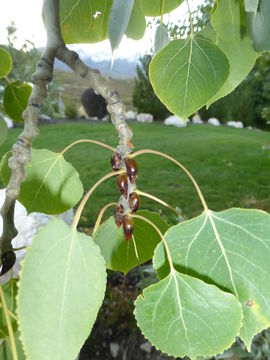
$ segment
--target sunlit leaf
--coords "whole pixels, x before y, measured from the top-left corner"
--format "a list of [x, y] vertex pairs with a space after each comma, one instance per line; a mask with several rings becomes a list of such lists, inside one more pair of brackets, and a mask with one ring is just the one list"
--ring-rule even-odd
[[[173, 227], [166, 233], [166, 238], [172, 257], [174, 265], [178, 271], [200, 278], [232, 293], [238, 298], [241, 303], [244, 316], [243, 325], [239, 334], [249, 348], [253, 336], [261, 330], [270, 326], [270, 285], [269, 281], [270, 273], [269, 261], [270, 255], [270, 215], [264, 212], [255, 210], [231, 209], [221, 212], [208, 211], [196, 218]], [[154, 266], [158, 271], [159, 277], [165, 277], [169, 272], [169, 268], [164, 256], [164, 248], [159, 244], [154, 257]]]
[[12, 59], [9, 53], [9, 52], [4, 49], [0, 47], [0, 78], [1, 78], [7, 75], [11, 71], [12, 67]]
[[92, 43], [101, 41], [107, 38], [108, 34], [108, 25], [109, 15], [112, 4], [112, 0], [78, 0], [74, 2], [74, 0], [60, 0], [60, 18], [62, 34], [65, 42], [69, 44], [78, 43]]
[[94, 323], [103, 299], [106, 285], [106, 274], [105, 265], [99, 249], [94, 243], [91, 237], [70, 228], [61, 220], [55, 219], [39, 232], [35, 238], [33, 244], [28, 250], [23, 265], [18, 295], [18, 316], [23, 342], [26, 349], [27, 358], [43, 360], [51, 359], [58, 360], [75, 360]]
[[248, 12], [256, 12], [258, 8], [259, 0], [245, 0], [245, 10]]
[[[32, 149], [32, 159], [30, 163], [26, 164], [25, 168], [26, 172], [26, 180], [22, 183], [20, 193], [18, 200], [26, 207], [28, 213], [35, 212], [42, 212], [48, 214], [58, 214], [64, 212], [77, 204], [81, 197], [83, 192], [83, 187], [78, 173], [72, 165], [66, 161], [61, 153], [57, 153], [44, 149]], [[1, 176], [5, 186], [7, 185], [10, 177], [10, 170], [8, 166], [8, 159], [11, 155], [11, 151], [2, 158], [0, 168]]]
[[[160, 0], [141, 0], [142, 7], [143, 11], [146, 16], [160, 16], [162, 12], [162, 1]], [[185, 0], [165, 0], [164, 3], [164, 9], [163, 13], [167, 13], [170, 12], [176, 8], [180, 6], [180, 4]]]
[[146, 20], [143, 12], [141, 7], [141, 3], [140, 0], [135, 0], [134, 4], [130, 18], [127, 28], [126, 33], [127, 37], [132, 38], [130, 39], [138, 40], [142, 38], [145, 32], [146, 26]]
[[134, 4], [134, 0], [114, 0], [111, 10], [109, 20], [109, 29], [108, 33], [111, 46], [113, 52], [118, 47], [127, 28]]
[[150, 79], [156, 94], [169, 110], [184, 120], [190, 115], [198, 110], [210, 100], [223, 85], [229, 74], [229, 64], [227, 58], [217, 47], [207, 40], [200, 38], [193, 37], [185, 40], [176, 40], [171, 42], [164, 48], [157, 53], [150, 64]]
[[[105, 223], [101, 225], [94, 236], [94, 240], [101, 250], [101, 252], [105, 260], [107, 268], [114, 270], [121, 271], [126, 274], [130, 270], [138, 265], [138, 262], [135, 253], [133, 242], [131, 239], [128, 243], [123, 234], [123, 229], [122, 227], [118, 229], [114, 221], [114, 217], [110, 217]], [[134, 236], [140, 262], [143, 263], [152, 258], [155, 249], [157, 245], [161, 240], [159, 235], [153, 227], [147, 223], [140, 219], [134, 219]], [[162, 219], [158, 213], [152, 213], [148, 211], [139, 211], [138, 214], [152, 221], [160, 230], [163, 234], [169, 228], [168, 224]]]
[[8, 83], [5, 89], [4, 93], [3, 102], [4, 110], [11, 119], [15, 121], [23, 121], [22, 114], [26, 107], [32, 90], [31, 86], [27, 84], [21, 84], [18, 80], [12, 83]]
[[195, 359], [197, 355], [202, 355], [207, 356], [221, 353], [234, 342], [235, 338], [239, 332], [242, 317], [240, 305], [234, 296], [224, 292], [212, 285], [209, 285], [198, 279], [173, 271], [165, 278], [159, 282], [147, 288], [143, 292], [143, 296], [139, 296], [135, 304], [135, 316], [139, 326], [144, 336], [149, 339], [156, 348], [170, 355], [177, 357], [189, 356], [191, 359]]

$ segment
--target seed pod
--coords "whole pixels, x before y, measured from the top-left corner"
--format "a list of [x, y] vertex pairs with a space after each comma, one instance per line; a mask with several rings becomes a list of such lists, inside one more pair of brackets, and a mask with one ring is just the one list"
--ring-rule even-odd
[[134, 219], [131, 217], [127, 215], [125, 215], [123, 221], [123, 229], [126, 240], [129, 241], [131, 238], [133, 233], [134, 227]]
[[15, 263], [16, 259], [16, 256], [14, 252], [12, 251], [8, 251], [1, 255], [2, 266], [0, 272], [0, 276], [4, 275], [6, 273], [12, 268]]
[[131, 183], [134, 184], [137, 174], [137, 164], [135, 160], [131, 158], [127, 158], [126, 157], [125, 162], [127, 169], [127, 174], [129, 178]]
[[116, 207], [114, 212], [115, 222], [118, 228], [122, 225], [123, 221], [124, 208], [123, 207], [121, 204], [118, 204], [117, 207]]
[[140, 207], [140, 196], [135, 192], [131, 194], [130, 193], [129, 200], [129, 205], [132, 211], [132, 212], [136, 212]]
[[123, 196], [127, 199], [128, 193], [128, 178], [126, 174], [120, 174], [122, 175], [118, 175], [117, 180], [117, 184], [120, 191]]
[[121, 155], [118, 153], [114, 153], [111, 158], [111, 165], [113, 170], [116, 171], [121, 169]]

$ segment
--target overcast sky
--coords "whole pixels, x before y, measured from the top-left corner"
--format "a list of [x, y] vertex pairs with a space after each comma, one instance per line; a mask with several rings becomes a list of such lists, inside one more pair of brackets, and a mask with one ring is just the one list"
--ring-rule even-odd
[[[13, 20], [18, 28], [17, 37], [18, 35], [18, 41], [17, 45], [20, 46], [26, 38], [27, 39], [33, 41], [36, 47], [43, 47], [46, 42], [46, 35], [41, 16], [42, 0], [7, 0], [2, 3], [0, 15], [0, 43], [5, 44], [7, 41], [7, 33], [6, 28]], [[143, 39], [136, 42], [126, 38], [124, 38], [117, 53], [117, 57], [133, 57], [137, 54], [144, 54], [151, 45], [151, 40], [153, 37], [153, 30], [148, 29]], [[110, 46], [108, 41], [104, 41], [97, 44], [92, 44], [86, 45], [88, 52], [93, 54], [102, 52], [109, 56], [111, 51]], [[187, 13], [186, 3], [184, 2], [180, 7], [170, 14], [170, 21], [176, 21], [182, 17]], [[204, 0], [190, 0], [190, 4], [192, 8], [204, 2]], [[164, 22], [168, 21], [168, 16], [164, 16]]]

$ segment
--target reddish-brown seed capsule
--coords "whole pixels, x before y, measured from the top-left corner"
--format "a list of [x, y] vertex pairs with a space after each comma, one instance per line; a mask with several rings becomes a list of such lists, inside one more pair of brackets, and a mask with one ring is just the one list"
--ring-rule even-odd
[[127, 174], [132, 184], [133, 184], [136, 178], [137, 174], [137, 164], [135, 160], [131, 158], [126, 158], [125, 161], [127, 169]]
[[0, 272], [0, 276], [4, 275], [7, 272], [12, 268], [15, 263], [16, 259], [16, 256], [14, 252], [12, 251], [8, 251], [1, 255], [1, 257], [2, 267]]
[[118, 153], [114, 153], [111, 158], [111, 165], [113, 170], [116, 171], [121, 169], [121, 155]]
[[129, 241], [131, 238], [133, 233], [134, 227], [134, 219], [131, 217], [127, 215], [123, 217], [123, 229], [126, 240]]
[[128, 191], [128, 178], [126, 174], [122, 174], [117, 177], [117, 184], [120, 191], [123, 196], [127, 199]]
[[115, 222], [118, 228], [122, 225], [123, 221], [124, 208], [122, 208], [124, 207], [120, 204], [119, 203], [115, 209], [114, 215], [115, 219]]
[[140, 207], [140, 196], [135, 192], [131, 194], [130, 193], [129, 200], [129, 205], [132, 211], [132, 212], [136, 212]]

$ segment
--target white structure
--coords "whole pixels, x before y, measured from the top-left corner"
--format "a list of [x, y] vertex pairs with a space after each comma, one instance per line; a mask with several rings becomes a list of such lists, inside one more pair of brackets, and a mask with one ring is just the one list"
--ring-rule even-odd
[[128, 112], [127, 110], [125, 117], [127, 121], [137, 120], [137, 113], [131, 110], [129, 110]]
[[182, 127], [180, 128], [186, 127], [187, 123], [191, 121], [188, 119], [186, 119], [186, 121], [174, 115], [172, 115], [170, 116], [164, 120], [164, 124], [167, 125], [171, 125], [177, 127]]
[[153, 123], [153, 116], [152, 114], [142, 113], [137, 116], [137, 121], [143, 123]]
[[244, 126], [242, 122], [240, 121], [228, 121], [227, 124], [227, 126], [229, 126], [237, 128], [244, 128]]
[[[26, 209], [20, 202], [16, 201], [15, 208], [15, 225], [18, 231], [18, 235], [13, 239], [12, 244], [14, 248], [22, 247], [31, 245], [33, 238], [38, 231], [40, 227], [47, 225], [53, 216], [48, 215], [40, 213], [32, 213], [28, 216]], [[16, 251], [16, 262], [13, 268], [13, 277], [17, 279], [20, 268], [20, 261], [24, 258], [26, 250], [22, 249], [23, 250]], [[63, 214], [58, 216], [58, 218], [62, 218], [68, 225], [71, 225], [73, 220], [74, 214], [73, 209], [68, 211]], [[5, 197], [5, 188], [0, 191], [0, 209], [4, 203]], [[0, 283], [4, 283], [8, 281], [10, 277], [10, 271], [3, 275], [0, 279]], [[0, 234], [2, 234], [3, 228], [3, 221], [1, 216], [0, 218]]]
[[219, 120], [216, 118], [212, 118], [208, 119], [208, 124], [215, 126], [220, 126], [221, 125]]
[[3, 116], [3, 117], [6, 123], [8, 128], [11, 129], [9, 128], [13, 128], [13, 121], [8, 117], [4, 115]]
[[202, 121], [200, 116], [197, 112], [192, 118], [192, 123], [195, 124], [199, 124], [197, 125], [202, 124], [203, 124], [203, 121]]

